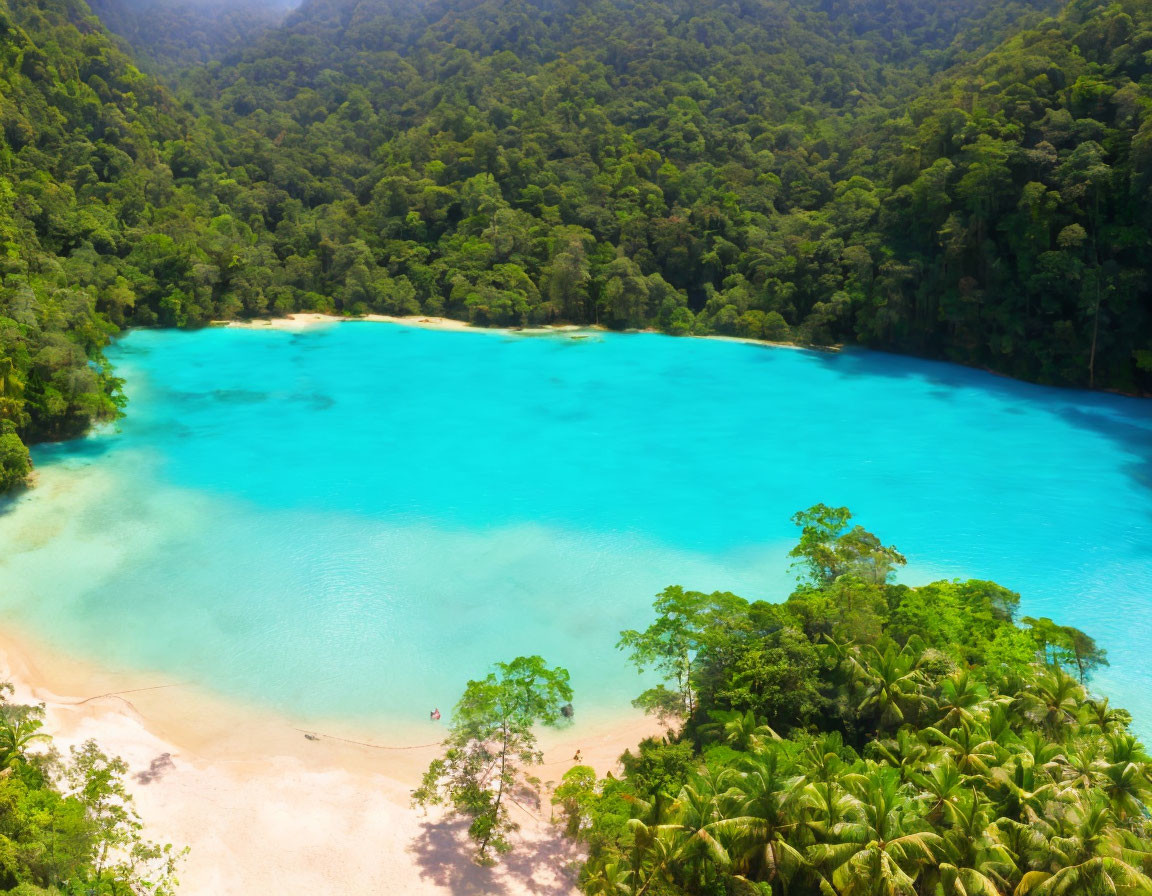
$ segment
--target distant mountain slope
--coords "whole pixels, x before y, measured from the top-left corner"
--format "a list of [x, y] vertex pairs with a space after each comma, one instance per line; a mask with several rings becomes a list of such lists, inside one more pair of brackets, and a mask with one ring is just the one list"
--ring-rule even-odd
[[[1146, 389], [1152, 340], [1146, 267], [1148, 219], [1139, 156], [1149, 94], [1142, 85], [1148, 3], [1075, 3], [1055, 19], [1043, 19], [1044, 6], [967, 3], [657, 2], [653, 0], [358, 2], [311, 0], [277, 30], [222, 68], [189, 71], [185, 81], [204, 109], [241, 135], [228, 160], [262, 178], [276, 253], [292, 271], [289, 285], [317, 306], [446, 312], [489, 324], [561, 319], [819, 341], [854, 341], [959, 360], [1049, 382]], [[1086, 160], [1093, 143], [1105, 170]], [[1094, 187], [1076, 180], [1091, 168]]]
[[292, 3], [283, 0], [162, 0], [90, 0], [91, 10], [110, 31], [122, 38], [145, 59], [150, 68], [165, 72], [218, 59], [248, 44], [283, 22]]

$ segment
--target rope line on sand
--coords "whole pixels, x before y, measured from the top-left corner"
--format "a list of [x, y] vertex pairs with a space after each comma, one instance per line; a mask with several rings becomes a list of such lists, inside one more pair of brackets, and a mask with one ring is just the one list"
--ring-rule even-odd
[[186, 683], [175, 683], [163, 685], [137, 688], [101, 694], [92, 696], [76, 701], [69, 701], [65, 705], [82, 705], [91, 701], [108, 697], [119, 697], [125, 694], [184, 686]]
[[414, 750], [442, 746], [442, 741], [419, 745], [401, 746], [389, 746], [360, 741], [304, 729], [294, 728], [307, 736], [324, 738], [380, 750], [397, 751]]

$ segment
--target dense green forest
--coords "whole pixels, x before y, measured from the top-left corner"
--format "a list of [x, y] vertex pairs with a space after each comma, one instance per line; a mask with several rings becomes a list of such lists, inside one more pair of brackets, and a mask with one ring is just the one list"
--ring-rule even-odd
[[571, 322], [821, 343], [854, 342], [979, 365], [1037, 381], [1145, 392], [1152, 386], [1152, 284], [1147, 277], [1152, 209], [1152, 2], [1047, 2], [826, 0], [497, 2], [308, 2], [272, 31], [240, 11], [213, 30], [190, 24], [187, 4], [160, 4], [142, 25], [139, 5], [105, 0], [99, 8], [137, 48], [110, 34], [81, 0], [0, 0], [0, 489], [25, 479], [28, 443], [71, 436], [120, 412], [122, 397], [100, 349], [123, 326], [199, 326], [215, 319], [306, 310], [444, 314], [499, 325]]
[[641, 667], [659, 671], [664, 681], [636, 702], [680, 720], [675, 738], [646, 741], [624, 757], [624, 775], [597, 780], [592, 768], [579, 765], [567, 773], [553, 797], [570, 834], [587, 842], [591, 853], [581, 881], [588, 894], [748, 894], [806, 896], [1090, 896], [1152, 893], [1152, 829], [1146, 804], [1152, 789], [1152, 760], [1128, 730], [1129, 715], [1085, 691], [1084, 680], [1106, 659], [1086, 634], [1043, 619], [1014, 620], [1020, 596], [988, 581], [942, 581], [914, 589], [889, 582], [904, 557], [850, 520], [847, 510], [819, 505], [795, 517], [803, 532], [794, 554], [801, 575], [798, 588], [784, 604], [750, 603], [730, 593], [704, 594], [671, 587], [657, 598], [650, 628], [622, 633], [621, 645]]

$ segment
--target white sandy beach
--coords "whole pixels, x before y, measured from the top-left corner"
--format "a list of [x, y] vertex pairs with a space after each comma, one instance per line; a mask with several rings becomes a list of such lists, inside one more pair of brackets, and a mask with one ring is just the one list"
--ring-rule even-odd
[[[427, 329], [455, 331], [468, 330], [475, 332], [537, 334], [552, 333], [559, 334], [587, 331], [611, 332], [601, 325], [578, 326], [569, 324], [536, 326], [516, 329], [477, 327], [468, 322], [450, 318], [419, 315], [401, 317], [388, 315], [372, 314], [355, 317], [348, 317], [319, 313], [295, 313], [281, 317], [249, 320], [213, 321], [214, 325], [232, 328], [297, 331], [317, 326], [343, 322], [384, 322]], [[842, 349], [842, 345], [812, 346], [789, 342], [779, 342], [738, 336], [693, 334], [685, 337], [803, 351], [837, 352]], [[627, 332], [659, 333], [659, 330], [646, 329], [641, 331], [632, 330]]]
[[[572, 870], [581, 853], [549, 823], [551, 808], [547, 792], [539, 805], [512, 809], [521, 827], [514, 852], [491, 870], [472, 863], [462, 821], [410, 808], [409, 795], [438, 747], [385, 749], [348, 742], [358, 739], [354, 730], [314, 732], [312, 740], [289, 721], [197, 693], [180, 683], [144, 679], [140, 674], [97, 669], [18, 639], [0, 639], [0, 679], [12, 681], [15, 701], [45, 704], [45, 727], [61, 750], [90, 738], [129, 763], [130, 785], [150, 839], [191, 847], [180, 874], [180, 893], [198, 896], [341, 893], [428, 894], [573, 894]], [[557, 781], [571, 765], [575, 750], [602, 774], [614, 767], [621, 752], [660, 729], [653, 720], [635, 714], [613, 723], [587, 723], [544, 735], [545, 765], [535, 773], [546, 782]], [[442, 730], [429, 723], [429, 742]]]
[[330, 314], [301, 312], [275, 318], [256, 319], [248, 321], [218, 321], [213, 323], [231, 328], [286, 330], [299, 330], [320, 325], [344, 322], [377, 322], [392, 323], [428, 329], [449, 330], [484, 329], [473, 327], [469, 322], [448, 318], [419, 315], [402, 317], [376, 314], [371, 314], [354, 317], [344, 317]]

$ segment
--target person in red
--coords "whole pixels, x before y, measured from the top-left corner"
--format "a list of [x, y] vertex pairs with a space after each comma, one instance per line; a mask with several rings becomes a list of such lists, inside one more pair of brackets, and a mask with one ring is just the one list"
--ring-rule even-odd
[[434, 721], [440, 720], [441, 716], [440, 712], [438, 708], [434, 708], [434, 709], [430, 714], [430, 719]]

